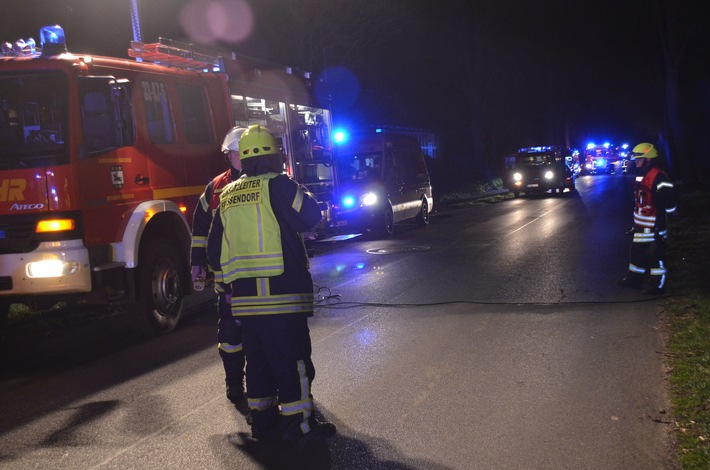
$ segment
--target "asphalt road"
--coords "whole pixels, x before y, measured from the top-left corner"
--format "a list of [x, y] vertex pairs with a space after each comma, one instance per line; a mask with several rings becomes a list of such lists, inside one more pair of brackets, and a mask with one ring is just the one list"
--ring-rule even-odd
[[215, 316], [212, 304], [197, 306], [176, 331], [154, 339], [136, 338], [116, 316], [6, 342], [0, 353], [0, 468], [197, 468], [510, 469], [658, 469], [669, 467], [670, 445], [658, 300], [615, 286], [626, 269], [629, 240], [622, 235], [631, 223], [628, 177], [612, 175], [580, 177], [577, 192], [474, 205], [434, 214], [429, 228], [402, 227], [389, 240], [321, 243], [310, 263], [320, 298], [311, 325], [316, 373], [313, 391], [318, 409], [338, 426], [338, 435], [327, 442], [298, 445], [256, 443], [246, 438], [249, 426], [224, 397], [222, 370], [215, 346]]

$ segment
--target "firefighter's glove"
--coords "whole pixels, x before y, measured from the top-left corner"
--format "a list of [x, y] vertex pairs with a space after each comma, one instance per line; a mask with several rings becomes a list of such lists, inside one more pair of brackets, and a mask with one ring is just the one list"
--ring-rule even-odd
[[206, 277], [206, 268], [203, 266], [192, 266], [191, 269], [191, 274], [192, 282], [194, 283], [199, 280], [205, 281]]
[[216, 282], [215, 285], [215, 290], [217, 293], [226, 294], [231, 294], [232, 292], [231, 285], [229, 284], [224, 283], [220, 282]]
[[633, 227], [626, 232], [625, 231], [625, 235], [629, 236], [633, 236], [635, 232], [635, 227]]

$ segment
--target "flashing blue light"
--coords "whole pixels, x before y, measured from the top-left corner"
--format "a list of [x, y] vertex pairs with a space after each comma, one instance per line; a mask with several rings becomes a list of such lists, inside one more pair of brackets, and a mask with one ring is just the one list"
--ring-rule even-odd
[[611, 144], [608, 142], [606, 142], [602, 145], [606, 148], [609, 148]]
[[40, 43], [43, 48], [47, 44], [54, 44], [64, 46], [66, 45], [65, 36], [63, 28], [58, 25], [52, 26], [45, 26], [40, 29]]
[[63, 28], [58, 25], [46, 26], [40, 29], [40, 42], [42, 49], [42, 56], [53, 56], [62, 54], [67, 52], [66, 42]]
[[589, 142], [591, 143], [588, 143], [586, 148], [588, 149], [592, 149], [596, 147], [596, 146], [593, 142]]
[[384, 131], [380, 128], [378, 128], [374, 131], [377, 133], [381, 133]]
[[346, 132], [342, 130], [338, 130], [334, 132], [333, 137], [335, 143], [343, 143], [347, 140], [348, 136]]
[[353, 196], [347, 196], [342, 199], [342, 204], [344, 208], [351, 208], [355, 206], [356, 200]]

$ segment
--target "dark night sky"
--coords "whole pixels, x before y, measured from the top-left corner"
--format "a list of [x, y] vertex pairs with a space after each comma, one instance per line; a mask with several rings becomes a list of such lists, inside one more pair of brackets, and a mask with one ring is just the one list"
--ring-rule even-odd
[[[562, 142], [567, 128], [572, 146], [580, 146], [589, 139], [636, 140], [658, 120], [662, 103], [663, 60], [659, 38], [650, 6], [653, 0], [638, 1], [508, 0], [487, 1], [367, 0], [245, 0], [254, 17], [253, 33], [244, 40], [230, 39], [217, 41], [221, 47], [286, 65], [303, 66], [316, 73], [322, 72], [324, 56], [329, 66], [344, 66], [354, 73], [360, 85], [358, 102], [345, 109], [337, 109], [336, 120], [349, 118], [454, 132], [462, 139], [475, 122], [484, 122], [491, 152], [503, 154], [522, 146]], [[11, 41], [37, 35], [41, 25], [60, 24], [65, 28], [70, 51], [124, 56], [132, 36], [129, 0], [4, 0], [0, 26], [0, 40]], [[189, 28], [179, 20], [184, 7], [192, 21], [209, 11], [223, 11], [209, 6], [221, 2], [244, 18], [244, 0], [139, 0], [144, 43], [162, 36], [184, 39]], [[194, 28], [193, 36], [203, 34], [211, 25], [218, 30], [227, 15], [215, 15]], [[333, 8], [343, 4], [382, 13], [380, 17], [350, 16], [349, 10]], [[337, 35], [355, 27], [365, 31], [368, 40], [351, 42]], [[479, 119], [471, 118], [471, 98], [475, 101]], [[236, 20], [221, 37], [239, 29]], [[695, 49], [707, 52], [707, 40]], [[684, 12], [692, 19], [693, 10]]]

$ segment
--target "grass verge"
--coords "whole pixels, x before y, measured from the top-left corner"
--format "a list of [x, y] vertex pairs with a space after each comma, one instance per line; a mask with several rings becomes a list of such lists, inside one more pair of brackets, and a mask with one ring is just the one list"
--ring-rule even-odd
[[669, 222], [671, 236], [668, 249], [669, 291], [670, 296], [664, 307], [665, 322], [668, 326], [668, 337], [667, 341], [670, 393], [673, 417], [673, 437], [678, 461], [684, 470], [710, 469], [710, 235], [710, 192], [697, 192], [680, 193], [679, 214]]

